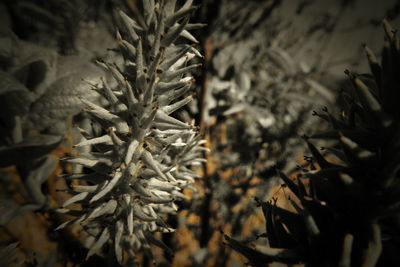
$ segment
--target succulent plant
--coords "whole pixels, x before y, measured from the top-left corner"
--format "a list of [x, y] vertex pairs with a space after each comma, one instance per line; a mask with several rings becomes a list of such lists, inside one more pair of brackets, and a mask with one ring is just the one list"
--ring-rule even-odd
[[[399, 94], [399, 58], [400, 54], [399, 40], [385, 19], [383, 23], [386, 39], [382, 54], [382, 64], [378, 64], [376, 57], [366, 45], [365, 49], [372, 74], [359, 75], [346, 70], [352, 85], [352, 92], [343, 92], [342, 96], [345, 106], [339, 118], [334, 117], [325, 107], [322, 113], [313, 112], [331, 124], [333, 130], [304, 137], [312, 154], [309, 160], [308, 168], [304, 168], [295, 181], [279, 171], [279, 175], [295, 197], [288, 199], [295, 212], [283, 209], [276, 205], [276, 199], [269, 202], [257, 201], [263, 210], [266, 221], [266, 233], [262, 235], [268, 238], [269, 247], [252, 248], [226, 235], [227, 243], [248, 258], [254, 266], [263, 266], [275, 261], [291, 264], [296, 263], [304, 263], [309, 266], [392, 266], [400, 260], [397, 254], [399, 247], [399, 209], [400, 171], [399, 137], [400, 121], [398, 104]], [[336, 140], [336, 146], [322, 149], [327, 153], [318, 150], [310, 139]]]
[[[193, 57], [201, 54], [194, 48], [179, 40], [185, 38], [196, 43], [196, 39], [187, 31], [204, 25], [189, 23], [190, 14], [198, 7], [192, 5], [192, 0], [186, 1], [182, 7], [176, 9], [176, 1], [154, 1], [143, 1], [138, 5], [143, 16], [133, 20], [124, 11], [119, 11], [120, 28], [117, 34], [120, 50], [124, 58], [124, 67], [119, 67], [115, 64], [100, 61], [97, 63], [113, 76], [117, 84], [116, 88], [112, 88], [105, 79], [96, 89], [110, 101], [106, 109], [84, 99], [80, 99], [87, 107], [87, 111], [102, 127], [102, 131], [96, 136], [82, 130], [86, 139], [75, 146], [93, 146], [92, 152], [65, 159], [69, 163], [80, 164], [92, 171], [85, 173], [66, 174], [64, 178], [85, 181], [86, 185], [75, 185], [72, 190], [73, 196], [63, 204], [64, 209], [58, 210], [77, 217], [58, 226], [58, 230], [68, 225], [80, 223], [89, 234], [94, 237], [87, 256], [91, 256], [110, 241], [112, 251], [119, 263], [123, 263], [123, 251], [127, 252], [130, 260], [134, 260], [133, 247], [141, 247], [148, 256], [153, 257], [149, 244], [154, 244], [169, 250], [166, 246], [152, 235], [153, 232], [169, 232], [173, 231], [163, 220], [164, 215], [177, 211], [177, 207], [173, 200], [185, 198], [181, 190], [197, 176], [190, 166], [199, 165], [203, 161], [202, 154], [205, 149], [195, 126], [174, 118], [171, 114], [191, 101], [193, 96], [184, 96], [189, 93], [193, 78], [188, 75], [189, 71], [199, 66], [199, 64], [187, 64]], [[81, 203], [82, 210], [72, 210], [65, 208], [74, 203]]]

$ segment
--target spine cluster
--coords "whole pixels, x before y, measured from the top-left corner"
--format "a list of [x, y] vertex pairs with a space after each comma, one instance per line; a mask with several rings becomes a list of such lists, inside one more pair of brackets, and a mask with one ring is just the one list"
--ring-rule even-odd
[[[116, 258], [122, 264], [125, 249], [130, 259], [134, 259], [132, 247], [141, 247], [150, 255], [149, 243], [164, 247], [167, 247], [153, 236], [153, 232], [169, 232], [173, 230], [162, 220], [165, 214], [174, 213], [178, 210], [174, 200], [185, 198], [182, 190], [196, 178], [196, 174], [192, 171], [192, 165], [199, 165], [203, 160], [202, 153], [207, 149], [201, 146], [204, 142], [197, 133], [197, 127], [177, 119], [170, 114], [180, 109], [192, 100], [190, 93], [194, 78], [187, 74], [200, 64], [190, 64], [191, 59], [201, 55], [195, 48], [185, 43], [184, 39], [197, 43], [196, 39], [188, 32], [204, 25], [189, 23], [190, 14], [197, 8], [189, 0], [180, 8], [176, 7], [175, 1], [152, 1], [142, 1], [138, 6], [144, 15], [133, 20], [123, 12], [119, 10], [120, 27], [117, 34], [120, 50], [124, 60], [124, 67], [105, 62], [98, 62], [115, 80], [116, 88], [112, 87], [104, 80], [97, 90], [108, 100], [109, 105], [104, 108], [85, 99], [81, 99], [92, 118], [102, 126], [102, 132], [95, 136], [83, 131], [84, 140], [75, 147], [92, 146], [92, 152], [66, 159], [67, 162], [79, 164], [91, 170], [90, 172], [64, 175], [68, 179], [78, 179], [86, 181], [85, 185], [73, 186], [73, 196], [64, 203], [60, 211], [77, 216], [58, 227], [60, 229], [68, 225], [79, 223], [93, 237], [87, 257], [92, 255], [110, 241]], [[82, 210], [71, 210], [66, 207], [74, 203], [81, 203]]]

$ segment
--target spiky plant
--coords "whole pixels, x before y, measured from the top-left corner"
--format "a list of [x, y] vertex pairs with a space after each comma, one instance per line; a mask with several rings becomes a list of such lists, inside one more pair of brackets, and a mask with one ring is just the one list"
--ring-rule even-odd
[[[228, 244], [243, 254], [256, 266], [264, 266], [274, 261], [290, 264], [295, 263], [303, 263], [307, 266], [394, 266], [399, 264], [400, 260], [398, 256], [400, 224], [400, 171], [400, 110], [398, 104], [400, 97], [399, 83], [400, 75], [400, 45], [396, 34], [385, 19], [383, 23], [386, 39], [382, 54], [382, 62], [380, 66], [370, 48], [364, 46], [373, 75], [360, 75], [346, 71], [352, 84], [353, 94], [344, 94], [343, 98], [348, 104], [341, 114], [340, 118], [336, 118], [325, 109], [323, 114], [313, 113], [330, 122], [333, 130], [305, 138], [311, 152], [313, 160], [308, 168], [303, 170], [301, 175], [294, 181], [281, 172], [280, 176], [297, 199], [289, 199], [297, 213], [277, 207], [274, 202], [257, 202], [262, 206], [266, 220], [266, 232], [264, 236], [268, 238], [269, 247], [253, 249], [227, 236]], [[332, 139], [338, 141], [336, 146], [324, 149], [328, 153], [322, 153], [310, 142], [310, 138], [328, 140]], [[328, 154], [336, 156], [336, 161], [326, 159]], [[304, 182], [310, 183], [308, 189]]]
[[190, 24], [189, 19], [196, 7], [188, 0], [180, 8], [176, 8], [176, 0], [141, 1], [138, 7], [141, 11], [135, 21], [122, 11], [119, 11], [120, 27], [117, 37], [124, 60], [124, 67], [119, 67], [115, 64], [100, 62], [98, 63], [112, 75], [117, 84], [116, 88], [111, 88], [105, 80], [97, 90], [109, 100], [109, 107], [103, 108], [82, 98], [88, 112], [102, 127], [102, 132], [94, 137], [83, 131], [86, 139], [75, 146], [94, 146], [93, 152], [66, 159], [69, 163], [80, 164], [92, 171], [85, 173], [65, 174], [66, 179], [78, 179], [88, 184], [73, 186], [73, 196], [63, 204], [63, 208], [77, 202], [83, 206], [81, 210], [60, 209], [77, 217], [57, 227], [61, 229], [68, 225], [79, 223], [93, 237], [87, 257], [93, 255], [107, 243], [111, 243], [112, 252], [120, 264], [124, 262], [124, 251], [129, 255], [128, 260], [135, 259], [132, 247], [141, 247], [150, 259], [152, 255], [149, 244], [154, 244], [168, 249], [164, 244], [153, 236], [153, 232], [169, 232], [173, 230], [163, 220], [164, 214], [173, 213], [178, 209], [173, 200], [185, 198], [181, 190], [197, 176], [190, 166], [201, 164], [204, 148], [197, 132], [197, 127], [176, 119], [171, 115], [192, 100], [192, 95], [186, 96], [190, 91], [193, 78], [187, 74], [200, 64], [186, 65], [196, 55], [201, 56], [197, 50], [181, 41], [181, 37], [197, 42], [188, 30], [199, 28], [203, 24]]

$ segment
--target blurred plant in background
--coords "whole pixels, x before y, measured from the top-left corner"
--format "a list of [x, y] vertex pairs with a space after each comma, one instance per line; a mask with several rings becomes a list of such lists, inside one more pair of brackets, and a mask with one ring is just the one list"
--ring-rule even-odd
[[[71, 128], [72, 123], [84, 124], [83, 116], [78, 116], [84, 105], [78, 100], [77, 95], [84, 96], [94, 102], [102, 101], [100, 95], [91, 89], [89, 82], [102, 75], [102, 71], [91, 63], [93, 59], [105, 53], [107, 48], [114, 43], [104, 21], [98, 23], [94, 15], [86, 11], [79, 15], [83, 19], [77, 20], [77, 6], [69, 6], [59, 1], [3, 1], [0, 6], [1, 14], [0, 46], [1, 78], [0, 159], [2, 169], [1, 210], [1, 224], [4, 229], [1, 240], [7, 242], [7, 237], [15, 241], [19, 240], [22, 248], [16, 251], [20, 254], [25, 254], [28, 262], [35, 262], [40, 265], [54, 265], [57, 259], [64, 256], [57, 255], [53, 234], [48, 234], [57, 222], [58, 217], [52, 217], [53, 209], [58, 206], [55, 192], [57, 180], [56, 175], [62, 171], [59, 160], [69, 149], [72, 143]], [[69, 41], [69, 47], [75, 47], [68, 54], [63, 50]], [[64, 31], [62, 27], [67, 27], [74, 31], [73, 36], [71, 32]], [[94, 36], [103, 39], [103, 43], [95, 40]], [[67, 20], [76, 24], [67, 26]], [[37, 236], [32, 240], [31, 235]], [[24, 234], [19, 231], [25, 229]], [[69, 10], [64, 13], [64, 8]]]
[[319, 105], [332, 105], [335, 101], [335, 94], [317, 81], [322, 73], [302, 62], [294, 61], [292, 57], [293, 53], [305, 53], [303, 47], [287, 47], [300, 36], [292, 36], [293, 27], [288, 27], [277, 12], [282, 1], [265, 1], [261, 3], [254, 1], [221, 1], [217, 9], [212, 2], [204, 9], [216, 16], [208, 28], [209, 33], [203, 42], [207, 63], [204, 76], [202, 104], [200, 103], [203, 127], [210, 142], [211, 151], [208, 161], [204, 185], [205, 197], [193, 202], [196, 208], [192, 209], [200, 218], [199, 229], [193, 227], [198, 236], [203, 258], [193, 256], [198, 265], [206, 264], [229, 265], [234, 263], [228, 249], [208, 249], [215, 240], [223, 241], [219, 229], [223, 229], [235, 235], [247, 233], [242, 237], [252, 239], [255, 233], [261, 233], [261, 216], [254, 208], [253, 197], [263, 198], [277, 181], [275, 174], [276, 166], [293, 173], [297, 167], [293, 159], [302, 157], [304, 145], [298, 138], [299, 134], [312, 129], [318, 129], [320, 124], [311, 118], [309, 110]]
[[[383, 23], [386, 39], [382, 54], [382, 64], [379, 64], [373, 52], [366, 45], [365, 48], [372, 74], [357, 74], [345, 70], [352, 84], [352, 88], [342, 93], [344, 105], [338, 119], [324, 107], [323, 113], [313, 112], [332, 125], [330, 130], [304, 137], [311, 153], [310, 162], [294, 180], [279, 171], [280, 176], [292, 194], [286, 198], [291, 204], [293, 211], [278, 207], [276, 198], [266, 202], [258, 200], [258, 205], [262, 207], [266, 222], [266, 233], [262, 235], [268, 238], [268, 247], [263, 246], [249, 247], [225, 234], [227, 242], [230, 246], [247, 257], [253, 266], [263, 266], [272, 262], [283, 262], [287, 264], [303, 263], [307, 266], [390, 266], [399, 261], [397, 253], [399, 246], [399, 212], [398, 208], [399, 172], [399, 112], [395, 99], [399, 99], [398, 82], [398, 71], [399, 39], [385, 19]], [[337, 140], [332, 147], [322, 148], [329, 153], [325, 154], [316, 148], [310, 139]], [[327, 159], [334, 156], [334, 160]]]

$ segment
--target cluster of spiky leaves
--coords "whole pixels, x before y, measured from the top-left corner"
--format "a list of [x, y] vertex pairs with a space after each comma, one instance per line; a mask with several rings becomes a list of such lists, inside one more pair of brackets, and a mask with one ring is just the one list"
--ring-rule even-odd
[[80, 164], [92, 171], [87, 173], [65, 175], [67, 179], [81, 179], [88, 184], [73, 186], [73, 196], [63, 204], [63, 208], [77, 202], [83, 206], [81, 210], [60, 209], [77, 217], [62, 224], [59, 229], [71, 224], [80, 223], [93, 238], [87, 258], [110, 242], [118, 263], [123, 263], [124, 249], [129, 256], [128, 260], [134, 260], [133, 246], [143, 248], [145, 253], [152, 258], [150, 243], [168, 249], [164, 244], [153, 236], [152, 232], [169, 232], [173, 230], [163, 220], [164, 214], [173, 213], [178, 209], [173, 200], [185, 198], [182, 189], [195, 179], [196, 175], [190, 167], [201, 163], [204, 149], [196, 127], [170, 116], [192, 100], [192, 96], [186, 96], [194, 79], [187, 74], [199, 64], [188, 64], [191, 58], [201, 54], [194, 48], [180, 41], [181, 37], [197, 42], [188, 31], [203, 26], [202, 24], [189, 24], [190, 14], [198, 7], [192, 6], [192, 0], [187, 0], [182, 7], [176, 9], [176, 1], [152, 1], [140, 2], [141, 15], [134, 20], [119, 10], [120, 29], [117, 35], [124, 62], [123, 68], [111, 63], [97, 62], [114, 77], [117, 87], [113, 88], [105, 81], [96, 89], [110, 101], [107, 109], [82, 99], [93, 119], [102, 125], [103, 132], [95, 137], [82, 130], [85, 140], [76, 145], [78, 147], [90, 145], [94, 148], [93, 152], [66, 159], [67, 162]]
[[[227, 236], [228, 244], [246, 256], [253, 265], [262, 266], [274, 261], [288, 263], [304, 263], [308, 266], [392, 266], [395, 261], [400, 261], [396, 253], [399, 248], [399, 226], [400, 181], [399, 177], [400, 159], [399, 108], [397, 103], [400, 98], [399, 81], [400, 54], [399, 40], [387, 21], [383, 22], [386, 38], [382, 56], [382, 65], [378, 64], [375, 56], [369, 48], [364, 46], [373, 75], [359, 75], [346, 71], [352, 84], [353, 94], [346, 94], [342, 97], [348, 105], [342, 113], [340, 118], [336, 118], [325, 109], [323, 114], [313, 113], [329, 122], [333, 129], [328, 132], [317, 134], [305, 138], [312, 155], [308, 169], [303, 170], [295, 182], [283, 173], [279, 173], [285, 184], [298, 199], [289, 199], [296, 213], [277, 207], [275, 202], [257, 202], [262, 206], [266, 221], [266, 235], [270, 247], [256, 250]], [[336, 146], [324, 149], [328, 153], [322, 153], [309, 141], [313, 138], [328, 140], [332, 139], [338, 141]], [[338, 158], [335, 162], [326, 158], [330, 154]], [[304, 182], [310, 183], [308, 189]]]

